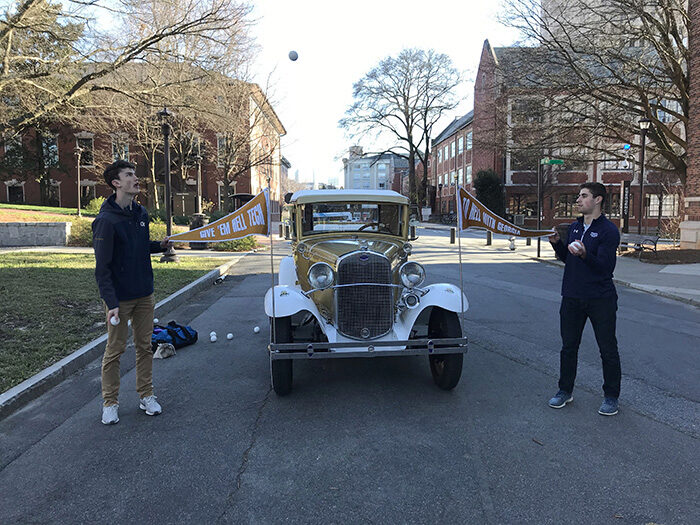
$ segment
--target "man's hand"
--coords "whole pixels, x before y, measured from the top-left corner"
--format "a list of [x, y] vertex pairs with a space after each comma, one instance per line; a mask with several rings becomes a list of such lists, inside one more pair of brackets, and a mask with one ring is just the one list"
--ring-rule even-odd
[[107, 324], [109, 325], [111, 321], [112, 318], [116, 318], [116, 322], [118, 325], [119, 321], [119, 307], [115, 308], [108, 311], [107, 316]]
[[166, 249], [166, 250], [174, 245], [174, 243], [168, 239], [170, 238], [168, 237], [166, 237], [160, 242], [161, 248]]
[[558, 232], [554, 232], [553, 234], [548, 237], [549, 242], [552, 244], [556, 244], [560, 239]]
[[575, 241], [568, 245], [568, 249], [570, 253], [583, 259], [585, 259], [586, 255], [586, 250], [585, 245], [579, 241]]

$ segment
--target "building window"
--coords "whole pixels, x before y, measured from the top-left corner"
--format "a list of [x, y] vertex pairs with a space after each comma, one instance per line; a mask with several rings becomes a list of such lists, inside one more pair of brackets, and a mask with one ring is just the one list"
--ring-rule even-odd
[[509, 202], [509, 212], [513, 214], [521, 214], [527, 217], [533, 217], [536, 215], [537, 203], [536, 195], [521, 194], [517, 194], [510, 197]]
[[450, 145], [450, 156], [452, 159], [455, 155], [455, 143], [453, 140]]
[[[678, 216], [678, 194], [663, 194], [661, 202], [661, 217], [669, 218]], [[647, 207], [646, 216], [651, 218], [659, 216], [659, 194], [647, 194]]]
[[540, 152], [529, 150], [516, 150], [510, 152], [510, 167], [511, 171], [537, 171], [537, 166], [538, 160], [541, 156]]
[[458, 184], [461, 185], [464, 183], [463, 174], [463, 169], [461, 168], [459, 168], [457, 172], [458, 174]]
[[448, 147], [446, 144], [443, 149], [443, 156], [444, 160], [447, 160], [449, 158], [448, 155]]
[[15, 204], [21, 204], [25, 202], [24, 187], [24, 183], [21, 183], [13, 179], [14, 180], [5, 182], [7, 190], [7, 199], [8, 203]]
[[469, 165], [467, 166], [466, 167], [466, 172], [465, 183], [467, 184], [471, 184], [472, 182], [472, 167], [473, 166]]
[[58, 147], [57, 142], [57, 137], [54, 135], [50, 136], [42, 136], [42, 153], [44, 164], [46, 168], [53, 168], [58, 167], [59, 163]]
[[225, 166], [226, 152], [226, 146], [227, 144], [225, 135], [217, 135], [217, 167], [221, 168]]
[[452, 171], [450, 174], [450, 183], [451, 185], [455, 185], [455, 171]]
[[442, 151], [439, 147], [438, 150], [438, 162], [442, 162]]
[[576, 201], [579, 194], [561, 194], [558, 198], [557, 205], [555, 209], [555, 217], [559, 217], [568, 218], [574, 217], [577, 210]]
[[460, 154], [463, 152], [464, 146], [464, 138], [460, 136], [458, 139], [457, 144], [458, 154]]
[[48, 187], [48, 197], [47, 206], [60, 207], [60, 182], [51, 179], [50, 184]]
[[112, 155], [113, 161], [124, 160], [129, 161], [129, 147], [128, 143], [119, 139], [112, 139]]
[[81, 167], [90, 167], [94, 166], [94, 141], [91, 137], [89, 138], [76, 138], [77, 146], [82, 149], [80, 160]]
[[466, 148], [467, 150], [471, 150], [472, 148], [472, 131], [469, 131], [466, 136]]

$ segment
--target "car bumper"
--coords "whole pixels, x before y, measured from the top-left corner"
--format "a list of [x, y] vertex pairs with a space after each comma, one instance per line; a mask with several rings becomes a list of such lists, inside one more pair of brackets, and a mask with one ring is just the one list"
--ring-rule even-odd
[[467, 337], [461, 338], [445, 338], [363, 342], [340, 342], [330, 343], [326, 342], [314, 343], [270, 343], [268, 347], [271, 360], [344, 358], [361, 357], [376, 357], [426, 355], [467, 353]]

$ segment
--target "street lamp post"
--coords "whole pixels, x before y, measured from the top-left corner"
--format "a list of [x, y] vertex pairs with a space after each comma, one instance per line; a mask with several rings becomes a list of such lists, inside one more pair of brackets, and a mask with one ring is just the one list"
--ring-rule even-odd
[[[169, 238], [172, 233], [172, 211], [171, 188], [170, 165], [170, 157], [169, 144], [170, 128], [169, 119], [172, 115], [165, 106], [158, 114], [161, 124], [161, 128], [164, 139], [164, 158], [165, 174], [166, 226], [166, 234]], [[171, 245], [161, 258], [161, 262], [176, 262], [180, 259], [175, 253]]]
[[[547, 157], [543, 157], [538, 164], [537, 177], [537, 229], [541, 231], [542, 203], [542, 183], [543, 165], [550, 165], [550, 176], [551, 174], [551, 165], [563, 165], [564, 161], [561, 159], [554, 159]], [[540, 258], [541, 246], [541, 238], [537, 237], [537, 257]]]
[[644, 206], [644, 186], [645, 164], [645, 152], [646, 134], [650, 128], [651, 122], [649, 118], [643, 118], [639, 120], [639, 124], [641, 135], [640, 176], [640, 196], [639, 209], [638, 230], [638, 234], [641, 234]]
[[195, 214], [202, 214], [202, 200], [201, 177], [201, 169], [202, 157], [198, 153], [194, 159], [197, 165], [196, 191], [195, 210]]
[[81, 161], [81, 157], [83, 150], [81, 147], [76, 145], [74, 149], [74, 154], [76, 158], [77, 170], [77, 213], [78, 217], [81, 217], [81, 178], [80, 173]]

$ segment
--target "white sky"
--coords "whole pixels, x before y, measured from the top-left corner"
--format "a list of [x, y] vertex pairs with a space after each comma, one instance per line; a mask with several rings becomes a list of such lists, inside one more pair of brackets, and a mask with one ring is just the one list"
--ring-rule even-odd
[[[330, 0], [257, 0], [253, 15], [258, 21], [253, 32], [261, 49], [254, 78], [264, 88], [269, 81], [271, 102], [288, 133], [282, 139], [282, 153], [291, 163], [290, 178], [299, 170], [299, 181], [311, 181], [314, 174], [318, 183], [334, 178], [342, 185], [342, 158], [347, 156], [350, 142], [337, 124], [352, 101], [352, 85], [384, 58], [397, 55], [401, 49], [411, 47], [430, 49], [449, 55], [457, 68], [465, 72], [466, 82], [457, 94], [462, 101], [459, 107], [436, 126], [435, 135], [457, 116], [472, 110], [473, 82], [484, 41], [487, 37], [493, 46], [512, 45], [517, 35], [495, 21], [501, 0], [401, 0], [354, 0], [350, 3]], [[287, 57], [290, 50], [298, 51], [299, 59], [294, 63]], [[377, 151], [377, 144], [359, 143], [368, 151]]]

